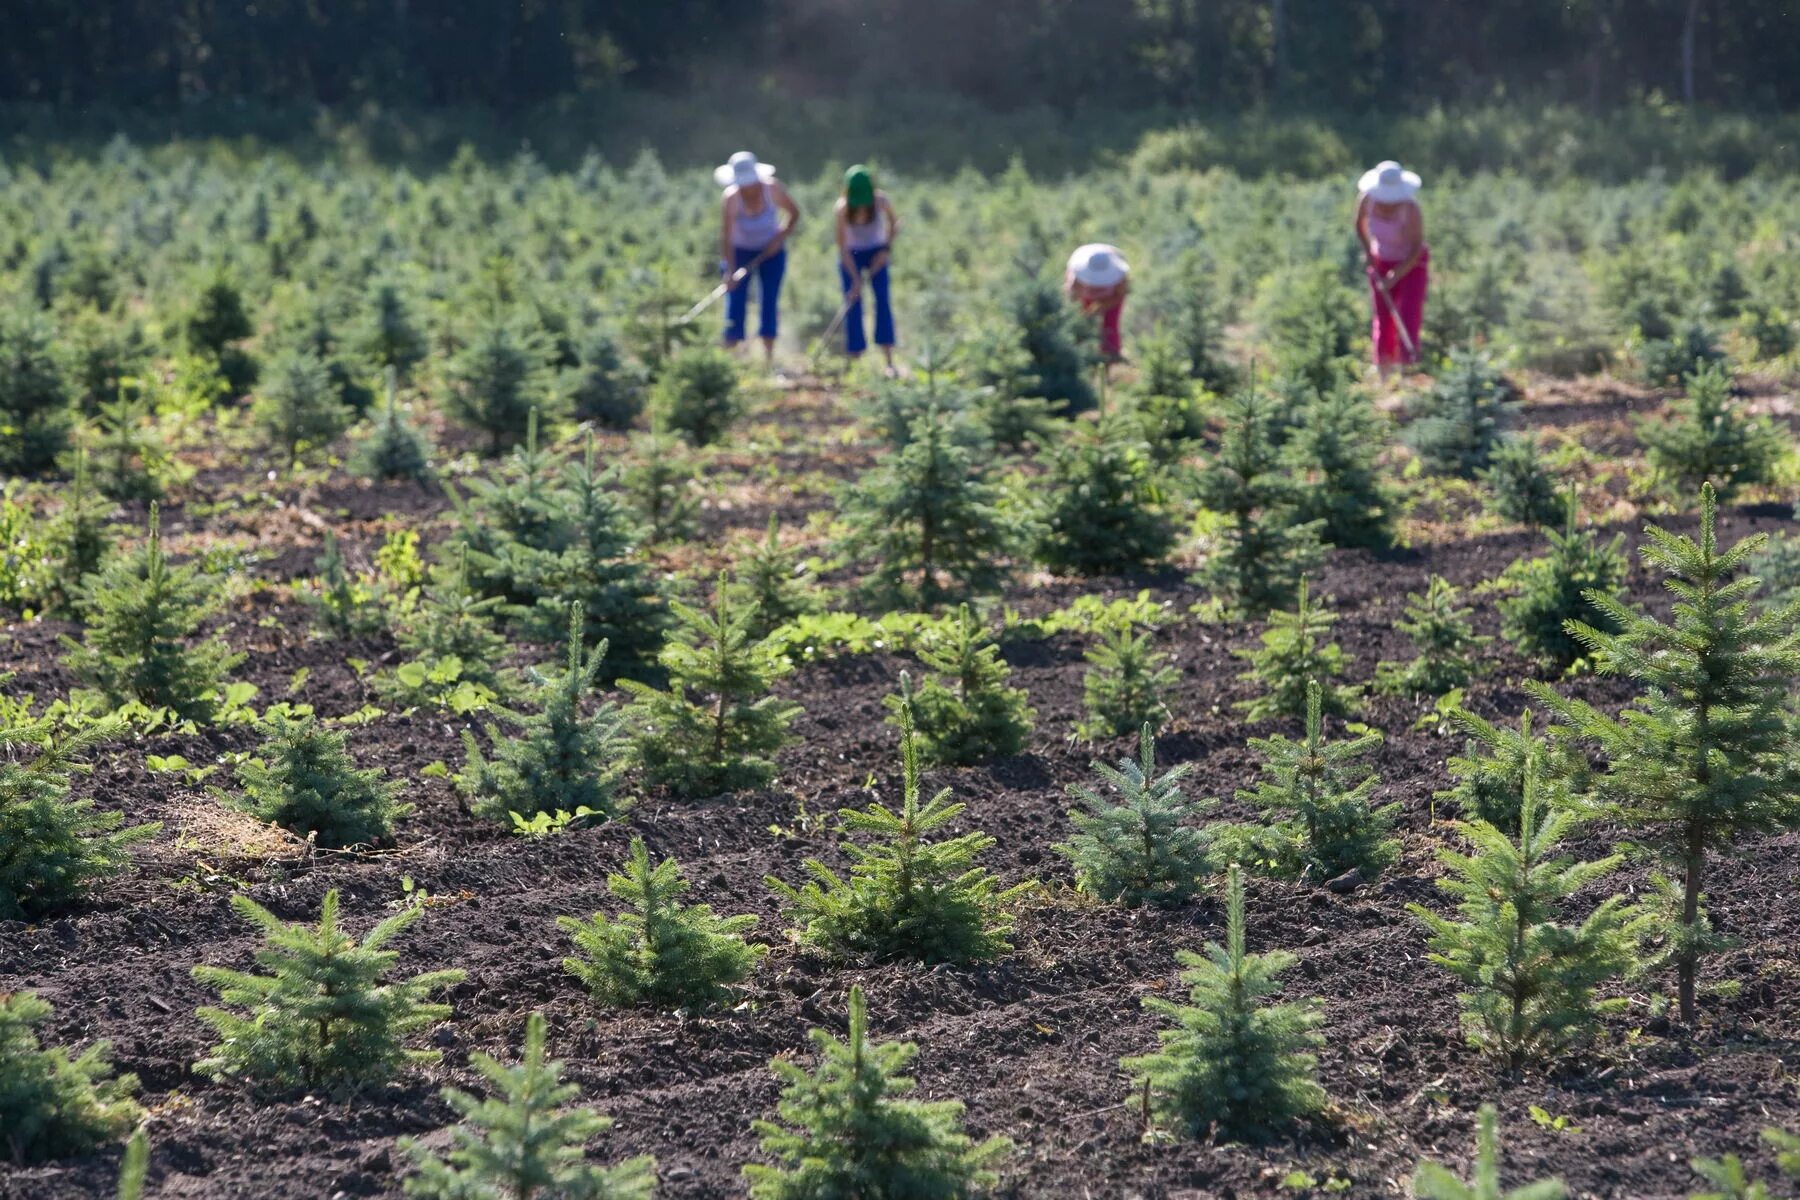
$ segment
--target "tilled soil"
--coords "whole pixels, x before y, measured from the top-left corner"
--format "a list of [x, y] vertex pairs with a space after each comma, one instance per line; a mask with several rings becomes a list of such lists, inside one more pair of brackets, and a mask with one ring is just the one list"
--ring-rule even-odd
[[[154, 1144], [151, 1195], [205, 1198], [399, 1196], [406, 1165], [397, 1137], [443, 1142], [442, 1085], [480, 1086], [466, 1059], [474, 1049], [512, 1058], [528, 1011], [543, 1011], [569, 1078], [617, 1124], [591, 1148], [600, 1159], [654, 1153], [664, 1198], [741, 1195], [740, 1165], [760, 1158], [750, 1121], [771, 1113], [777, 1094], [770, 1057], [807, 1055], [809, 1027], [842, 1031], [849, 987], [864, 985], [877, 1037], [917, 1041], [919, 1095], [964, 1100], [970, 1132], [1014, 1139], [999, 1194], [1023, 1197], [1398, 1196], [1420, 1156], [1466, 1165], [1479, 1103], [1500, 1106], [1508, 1175], [1561, 1174], [1578, 1197], [1682, 1197], [1698, 1186], [1687, 1159], [1733, 1151], [1772, 1175], [1758, 1130], [1800, 1124], [1799, 834], [1752, 839], [1713, 862], [1711, 912], [1738, 945], [1709, 963], [1702, 1019], [1689, 1029], [1653, 1013], [1650, 993], [1670, 980], [1641, 980], [1599, 1044], [1545, 1074], [1502, 1075], [1463, 1043], [1452, 979], [1432, 964], [1409, 902], [1443, 909], [1436, 852], [1455, 840], [1433, 798], [1461, 741], [1414, 729], [1419, 703], [1376, 697], [1363, 717], [1388, 735], [1375, 760], [1382, 802], [1399, 801], [1402, 859], [1380, 878], [1341, 895], [1316, 884], [1252, 881], [1248, 924], [1251, 949], [1292, 951], [1287, 997], [1318, 996], [1327, 1019], [1319, 1074], [1334, 1103], [1328, 1115], [1261, 1146], [1150, 1141], [1118, 1059], [1153, 1047], [1158, 1026], [1140, 1000], [1176, 991], [1176, 954], [1223, 935], [1216, 897], [1168, 912], [1122, 910], [1080, 898], [1054, 845], [1068, 836], [1066, 785], [1086, 778], [1089, 759], [1129, 754], [1125, 741], [1090, 749], [1069, 739], [1081, 714], [1082, 638], [1010, 643], [1006, 654], [1038, 714], [1026, 754], [929, 776], [969, 805], [962, 822], [998, 839], [985, 861], [1007, 881], [1044, 881], [1019, 918], [1012, 954], [970, 968], [830, 964], [790, 946], [766, 876], [797, 880], [808, 857], [843, 866], [824, 814], [898, 794], [897, 741], [881, 706], [908, 660], [874, 655], [800, 668], [778, 690], [805, 708], [775, 791], [695, 803], [644, 791], [625, 821], [532, 842], [471, 817], [428, 763], [461, 761], [457, 726], [423, 716], [387, 715], [350, 733], [356, 757], [404, 779], [415, 808], [388, 854], [307, 854], [226, 811], [179, 775], [147, 773], [143, 753], [180, 754], [198, 765], [255, 741], [241, 726], [117, 747], [79, 787], [106, 808], [165, 824], [135, 864], [70, 914], [38, 925], [0, 924], [0, 989], [34, 989], [57, 1008], [46, 1036], [63, 1044], [109, 1038], [118, 1067], [140, 1076]], [[196, 962], [247, 967], [258, 941], [227, 903], [240, 890], [291, 919], [310, 919], [331, 887], [357, 930], [403, 903], [402, 877], [429, 896], [427, 913], [400, 942], [402, 971], [462, 967], [452, 1020], [429, 1035], [443, 1062], [351, 1100], [254, 1094], [192, 1073], [211, 1041], [193, 1009], [217, 998], [190, 977]], [[559, 962], [569, 949], [554, 917], [614, 910], [604, 884], [634, 833], [682, 862], [696, 901], [761, 918], [758, 937], [774, 947], [734, 1009], [699, 1017], [597, 1008]], [[1292, 726], [1244, 722], [1232, 706], [1251, 692], [1231, 651], [1254, 644], [1257, 628], [1213, 626], [1184, 614], [1160, 635], [1182, 674], [1161, 758], [1197, 763], [1192, 790], [1220, 799], [1217, 817], [1248, 816], [1232, 794], [1257, 774], [1245, 739]], [[1509, 531], [1377, 555], [1335, 551], [1315, 586], [1330, 599], [1355, 680], [1408, 650], [1391, 623], [1433, 572], [1473, 586], [1539, 546], [1534, 534]], [[336, 644], [307, 638], [304, 610], [277, 593], [259, 593], [233, 610], [226, 631], [268, 704], [305, 668], [296, 698], [334, 715], [374, 701], [346, 660], [382, 661], [393, 649], [381, 636]], [[334, 483], [299, 500], [344, 525], [352, 554], [371, 551], [395, 513], [415, 524], [445, 507], [435, 492]], [[259, 538], [262, 574], [280, 580], [309, 574], [318, 535], [287, 506], [166, 521], [173, 536], [231, 529]], [[109, 1152], [0, 1173], [3, 1200], [65, 1200], [109, 1194], [119, 1155]], [[57, 662], [58, 622], [9, 626], [0, 654], [7, 690], [50, 697], [73, 682]], [[1147, 585], [1179, 615], [1205, 596], [1172, 571], [1149, 579], [1021, 582], [1006, 601], [1031, 611], [1091, 590], [1126, 596]], [[1497, 639], [1470, 706], [1511, 720], [1523, 706], [1531, 666]], [[708, 533], [757, 533], [770, 510], [795, 524], [829, 500], [786, 501], [779, 491], [706, 517]], [[1723, 536], [1794, 526], [1790, 510], [1734, 511]], [[856, 451], [777, 464], [839, 475], [863, 465]], [[1591, 399], [1555, 396], [1553, 424], [1618, 401], [1598, 388]], [[1568, 686], [1614, 708], [1630, 689], [1588, 677]], [[1664, 606], [1662, 590], [1634, 564], [1629, 588], [1637, 601]], [[813, 406], [803, 426], [823, 446], [831, 426]], [[247, 483], [222, 476], [203, 481], [213, 499]], [[1481, 632], [1499, 633], [1490, 602], [1476, 601]], [[1602, 854], [1613, 831], [1598, 830], [1579, 849]], [[1646, 885], [1641, 865], [1620, 876], [1632, 890]]]

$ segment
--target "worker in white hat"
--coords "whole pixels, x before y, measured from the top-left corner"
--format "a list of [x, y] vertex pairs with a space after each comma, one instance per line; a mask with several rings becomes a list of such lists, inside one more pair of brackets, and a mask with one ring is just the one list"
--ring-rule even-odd
[[727, 347], [736, 347], [745, 340], [749, 277], [754, 273], [759, 289], [759, 336], [764, 344], [766, 359], [772, 359], [779, 323], [779, 296], [786, 265], [785, 242], [800, 221], [800, 210], [782, 184], [776, 179], [774, 166], [760, 162], [751, 151], [734, 152], [727, 163], [715, 169], [715, 182], [722, 187], [720, 244], [722, 267], [727, 279], [726, 318], [723, 340]]
[[1380, 163], [1359, 177], [1355, 229], [1365, 252], [1373, 312], [1371, 328], [1372, 359], [1382, 379], [1417, 360], [1423, 312], [1429, 280], [1429, 252], [1424, 238], [1422, 213], [1416, 196], [1422, 185], [1420, 176], [1389, 159]]
[[1129, 290], [1130, 268], [1121, 252], [1110, 244], [1093, 243], [1077, 247], [1068, 261], [1064, 284], [1065, 291], [1086, 313], [1098, 315], [1100, 323], [1099, 348], [1104, 359], [1115, 362], [1121, 357], [1122, 343], [1121, 328], [1122, 308]]

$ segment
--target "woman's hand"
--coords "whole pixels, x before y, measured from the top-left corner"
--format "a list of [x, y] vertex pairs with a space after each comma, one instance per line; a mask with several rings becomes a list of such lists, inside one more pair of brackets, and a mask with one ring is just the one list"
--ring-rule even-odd
[[874, 256], [871, 261], [869, 270], [872, 275], [884, 269], [888, 266], [890, 259], [888, 251], [884, 250]]

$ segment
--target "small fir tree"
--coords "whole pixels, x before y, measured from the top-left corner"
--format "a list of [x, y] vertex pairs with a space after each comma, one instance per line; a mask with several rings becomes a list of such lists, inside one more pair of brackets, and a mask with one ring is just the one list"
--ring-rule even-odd
[[[1721, 1159], [1696, 1158], [1689, 1161], [1691, 1168], [1718, 1191], [1691, 1194], [1690, 1200], [1778, 1200], [1767, 1184], [1751, 1180], [1738, 1155], [1728, 1154]], [[1786, 1178], [1800, 1180], [1800, 1137], [1776, 1128], [1765, 1128], [1761, 1138], [1776, 1150], [1778, 1169]]]
[[990, 1168], [1013, 1149], [1003, 1136], [976, 1143], [961, 1128], [962, 1103], [953, 1100], [932, 1102], [902, 1098], [916, 1085], [902, 1073], [918, 1054], [914, 1043], [868, 1041], [867, 1003], [860, 986], [851, 987], [848, 1038], [841, 1042], [819, 1028], [809, 1033], [820, 1059], [812, 1074], [782, 1056], [771, 1060], [771, 1069], [784, 1085], [777, 1111], [780, 1121], [759, 1120], [752, 1126], [777, 1166], [750, 1164], [744, 1168], [753, 1200], [816, 1200], [823, 1197], [906, 1198], [910, 1200], [963, 1200], [993, 1186], [998, 1178]]
[[397, 405], [396, 371], [390, 366], [386, 375], [384, 404], [379, 415], [374, 418], [368, 432], [358, 443], [350, 459], [350, 467], [357, 474], [371, 479], [425, 482], [432, 478], [431, 444], [425, 435], [402, 415]]
[[397, 615], [394, 636], [399, 649], [412, 661], [429, 664], [455, 658], [462, 676], [503, 695], [508, 689], [502, 665], [509, 643], [492, 626], [504, 601], [501, 597], [480, 597], [468, 584], [467, 547], [461, 547], [455, 565], [440, 564], [433, 569], [431, 582], [422, 588], [414, 606]]
[[223, 272], [215, 272], [200, 283], [193, 305], [183, 317], [182, 332], [185, 343], [190, 352], [219, 360], [223, 359], [233, 344], [253, 336], [255, 329], [240, 291]]
[[617, 706], [608, 701], [583, 711], [607, 648], [604, 643], [592, 651], [583, 651], [579, 608], [568, 612], [567, 657], [565, 669], [556, 675], [536, 666], [527, 670], [528, 699], [539, 711], [528, 714], [513, 708], [495, 709], [509, 732], [490, 725], [485, 729], [495, 757], [486, 758], [473, 732], [463, 732], [467, 762], [456, 780], [459, 792], [473, 800], [474, 811], [504, 824], [516, 817], [561, 811], [576, 813], [584, 808], [603, 818], [618, 815], [626, 806], [617, 792], [629, 758], [623, 718]]
[[410, 906], [378, 923], [360, 942], [338, 926], [339, 894], [335, 888], [325, 894], [318, 927], [285, 922], [241, 893], [230, 898], [238, 914], [263, 931], [267, 944], [255, 957], [267, 975], [202, 964], [193, 969], [194, 978], [219, 990], [223, 1002], [248, 1014], [208, 1006], [196, 1014], [222, 1038], [211, 1056], [196, 1063], [194, 1070], [215, 1079], [242, 1078], [272, 1089], [309, 1088], [341, 1093], [384, 1082], [409, 1064], [436, 1062], [438, 1052], [407, 1048], [409, 1037], [449, 1016], [450, 1006], [429, 1002], [430, 994], [463, 981], [465, 971], [442, 970], [384, 983], [399, 954], [385, 947], [424, 913], [424, 907]]
[[1461, 593], [1443, 577], [1432, 574], [1425, 592], [1407, 595], [1404, 618], [1395, 622], [1395, 627], [1409, 638], [1418, 654], [1408, 662], [1384, 661], [1377, 664], [1376, 689], [1384, 693], [1415, 696], [1440, 696], [1466, 685], [1479, 669], [1475, 653], [1493, 639], [1474, 634], [1470, 619], [1473, 609], [1460, 604]]
[[375, 588], [364, 579], [353, 577], [348, 570], [335, 533], [328, 530], [324, 533], [322, 554], [315, 563], [320, 572], [319, 578], [301, 596], [311, 609], [321, 630], [329, 636], [342, 638], [375, 632], [386, 624], [386, 616]]
[[179, 718], [205, 722], [212, 718], [226, 676], [245, 656], [232, 652], [218, 633], [192, 641], [201, 624], [217, 612], [217, 581], [192, 567], [171, 565], [162, 551], [158, 508], [152, 503], [147, 540], [141, 548], [115, 556], [83, 585], [81, 604], [89, 619], [83, 643], [65, 636], [65, 663], [79, 676], [100, 689], [110, 703], [119, 705], [135, 699], [152, 708], [168, 708]]
[[653, 546], [689, 538], [697, 531], [697, 503], [694, 495], [698, 478], [695, 462], [680, 441], [658, 429], [638, 441], [634, 462], [622, 471], [620, 481], [623, 493], [633, 508], [643, 530], [646, 543]]
[[532, 1013], [527, 1020], [521, 1063], [510, 1067], [483, 1053], [474, 1053], [469, 1061], [490, 1084], [495, 1094], [483, 1100], [453, 1087], [442, 1090], [443, 1099], [463, 1120], [451, 1130], [451, 1148], [442, 1158], [412, 1138], [399, 1143], [419, 1169], [404, 1182], [406, 1195], [439, 1200], [651, 1200], [655, 1187], [655, 1160], [641, 1155], [607, 1168], [586, 1161], [585, 1145], [613, 1122], [595, 1110], [566, 1107], [581, 1094], [578, 1085], [562, 1082], [564, 1064], [546, 1058], [546, 1023], [541, 1013]]
[[1263, 756], [1263, 778], [1255, 789], [1238, 791], [1238, 799], [1271, 816], [1273, 826], [1266, 840], [1276, 849], [1270, 864], [1279, 872], [1329, 879], [1354, 869], [1372, 877], [1394, 861], [1400, 844], [1390, 836], [1398, 802], [1374, 808], [1369, 801], [1380, 782], [1374, 772], [1358, 761], [1383, 743], [1383, 735], [1374, 729], [1345, 741], [1333, 742], [1323, 738], [1322, 690], [1315, 681], [1308, 685], [1304, 740], [1296, 741], [1279, 734], [1249, 741], [1250, 748]]
[[913, 422], [909, 444], [888, 453], [848, 487], [839, 504], [848, 530], [838, 549], [850, 561], [875, 563], [865, 583], [870, 589], [929, 610], [958, 594], [994, 590], [1006, 578], [1005, 560], [1018, 549], [1023, 531], [1018, 521], [1002, 508], [1002, 489], [986, 479], [985, 465], [963, 434], [965, 420], [933, 407]]
[[119, 1139], [142, 1117], [142, 1110], [131, 1098], [138, 1085], [134, 1074], [115, 1075], [111, 1067], [109, 1042], [97, 1041], [77, 1056], [61, 1047], [43, 1047], [35, 1029], [52, 1015], [52, 1006], [33, 993], [22, 991], [0, 994], [0, 1153], [15, 1165], [88, 1153], [101, 1144]]
[[87, 453], [82, 449], [77, 451], [73, 483], [66, 494], [63, 506], [51, 527], [49, 539], [55, 554], [56, 588], [64, 605], [73, 607], [79, 600], [83, 581], [99, 570], [104, 559], [113, 549], [113, 541], [107, 530], [107, 519], [112, 511], [112, 505], [104, 500], [90, 484]]
[[119, 501], [159, 499], [164, 493], [167, 479], [175, 472], [175, 465], [148, 397], [123, 395], [101, 404], [93, 425], [92, 465], [94, 484], [108, 498]]
[[72, 422], [71, 399], [68, 384], [53, 351], [53, 333], [47, 321], [37, 313], [18, 309], [0, 314], [0, 472], [31, 473], [50, 468], [67, 446]]
[[1492, 1104], [1483, 1104], [1478, 1113], [1477, 1149], [1473, 1181], [1465, 1183], [1446, 1167], [1424, 1159], [1418, 1164], [1412, 1182], [1413, 1195], [1419, 1200], [1566, 1200], [1568, 1193], [1565, 1185], [1558, 1179], [1544, 1180], [1504, 1190], [1500, 1181], [1496, 1110]]
[[275, 712], [260, 724], [263, 741], [255, 757], [240, 764], [235, 771], [243, 793], [237, 804], [257, 817], [330, 849], [388, 841], [394, 822], [412, 810], [398, 801], [399, 783], [384, 781], [378, 768], [359, 769], [348, 752], [345, 734], [325, 728], [312, 716], [296, 717]]
[[743, 412], [736, 361], [727, 353], [715, 347], [700, 347], [680, 351], [659, 375], [652, 392], [651, 407], [657, 426], [677, 433], [696, 446], [708, 446], [722, 439]]
[[1491, 510], [1507, 521], [1546, 528], [1558, 528], [1565, 524], [1570, 497], [1557, 491], [1555, 480], [1544, 466], [1542, 449], [1530, 435], [1505, 435], [1494, 445], [1488, 464], [1477, 472], [1477, 477], [1488, 490]]
[[1581, 924], [1560, 924], [1561, 907], [1576, 891], [1613, 873], [1623, 861], [1621, 854], [1583, 864], [1556, 852], [1577, 818], [1566, 806], [1551, 807], [1539, 787], [1537, 762], [1527, 763], [1517, 836], [1479, 820], [1454, 825], [1474, 845], [1472, 856], [1441, 850], [1439, 859], [1449, 871], [1439, 886], [1456, 899], [1460, 921], [1441, 917], [1418, 905], [1408, 906], [1432, 934], [1432, 958], [1470, 988], [1460, 996], [1464, 1027], [1471, 1043], [1516, 1070], [1530, 1061], [1546, 1060], [1591, 1036], [1602, 1014], [1623, 1008], [1625, 1000], [1597, 1001], [1593, 990], [1635, 965], [1637, 944], [1650, 918], [1619, 895], [1605, 900]]
[[1260, 617], [1290, 599], [1305, 572], [1320, 557], [1318, 539], [1322, 523], [1297, 519], [1293, 482], [1280, 468], [1280, 449], [1274, 435], [1274, 412], [1254, 384], [1230, 400], [1218, 453], [1199, 476], [1197, 495], [1202, 505], [1223, 515], [1226, 521], [1197, 581], [1222, 593], [1241, 617]]
[[1588, 771], [1585, 758], [1565, 741], [1549, 742], [1534, 732], [1532, 711], [1522, 711], [1517, 729], [1499, 726], [1461, 708], [1451, 714], [1453, 723], [1467, 735], [1464, 754], [1448, 758], [1448, 768], [1456, 783], [1449, 789], [1435, 793], [1435, 800], [1449, 800], [1464, 820], [1485, 822], [1510, 833], [1518, 831], [1527, 763], [1537, 762], [1540, 777], [1548, 783], [1568, 784], [1571, 793], [1584, 783]]
[[1299, 409], [1297, 422], [1280, 453], [1294, 484], [1294, 518], [1301, 523], [1318, 523], [1321, 539], [1335, 546], [1384, 549], [1392, 544], [1395, 500], [1383, 482], [1377, 460], [1392, 433], [1366, 396], [1342, 385], [1314, 393]]
[[1039, 481], [1045, 495], [1038, 521], [1037, 559], [1052, 571], [1085, 575], [1115, 574], [1152, 566], [1164, 560], [1176, 541], [1176, 522], [1168, 506], [1161, 474], [1147, 447], [1122, 421], [1102, 421], [1076, 436], [1041, 445], [1041, 457], [1049, 465], [1046, 477]]
[[645, 381], [641, 370], [627, 364], [614, 338], [605, 329], [590, 331], [580, 348], [580, 363], [571, 391], [575, 418], [582, 421], [591, 421], [605, 429], [628, 430], [644, 407]]
[[1027, 394], [1047, 400], [1064, 416], [1093, 408], [1097, 400], [1091, 382], [1093, 365], [1096, 361], [1095, 321], [1068, 301], [1059, 285], [1034, 269], [1006, 290], [1001, 303], [1013, 326], [1014, 334], [1029, 360], [1028, 372], [1033, 385]]
[[450, 359], [446, 367], [447, 405], [451, 416], [488, 435], [488, 453], [497, 455], [504, 447], [525, 437], [534, 414], [555, 412], [557, 397], [549, 359], [549, 349], [531, 322], [497, 313], [484, 318], [471, 339]]
[[1153, 647], [1153, 630], [1134, 631], [1128, 624], [1112, 624], [1101, 629], [1098, 640], [1083, 655], [1089, 667], [1083, 678], [1086, 718], [1077, 728], [1077, 733], [1089, 740], [1122, 736], [1141, 726], [1158, 728], [1169, 712], [1165, 698], [1179, 680], [1179, 673], [1167, 663], [1166, 656]]
[[835, 955], [963, 963], [992, 959], [1010, 950], [1011, 904], [1033, 886], [1028, 883], [1001, 890], [988, 872], [973, 863], [995, 841], [978, 830], [932, 842], [925, 839], [957, 820], [967, 806], [950, 802], [948, 787], [921, 804], [921, 757], [909, 702], [899, 708], [904, 800], [898, 812], [876, 801], [865, 810], [840, 809], [839, 816], [845, 832], [869, 834], [876, 840], [865, 846], [846, 844], [842, 847], [852, 864], [846, 879], [812, 858], [803, 864], [811, 877], [798, 889], [770, 876], [768, 883], [785, 901], [799, 941]]
[[1721, 497], [1729, 498], [1744, 485], [1773, 481], [1777, 467], [1788, 453], [1789, 435], [1765, 418], [1750, 417], [1738, 410], [1730, 368], [1722, 361], [1705, 365], [1685, 377], [1685, 396], [1672, 406], [1672, 415], [1667, 420], [1647, 419], [1637, 422], [1636, 431], [1653, 469], [1688, 490], [1709, 482]]
[[1747, 558], [1761, 548], [1766, 535], [1754, 535], [1721, 553], [1716, 536], [1717, 498], [1710, 483], [1702, 487], [1699, 539], [1646, 525], [1645, 564], [1666, 574], [1665, 585], [1677, 599], [1671, 622], [1634, 610], [1609, 591], [1591, 590], [1586, 594], [1605, 624], [1569, 623], [1569, 630], [1603, 673], [1625, 676], [1643, 689], [1636, 704], [1613, 719], [1584, 701], [1563, 698], [1541, 684], [1530, 685], [1579, 738], [1600, 748], [1608, 766], [1592, 783], [1601, 808], [1623, 820], [1681, 874], [1669, 898], [1674, 904], [1672, 957], [1678, 969], [1681, 1018], [1693, 1020], [1698, 966], [1714, 940], [1702, 907], [1708, 856], [1752, 832], [1800, 825], [1800, 760], [1794, 756], [1793, 722], [1783, 707], [1800, 668], [1800, 603], [1760, 613], [1752, 605], [1758, 581], [1741, 573]]
[[1078, 831], [1068, 842], [1054, 847], [1073, 863], [1079, 888], [1100, 898], [1129, 905], [1177, 906], [1196, 893], [1210, 868], [1204, 833], [1192, 823], [1215, 805], [1214, 801], [1191, 801], [1181, 786], [1194, 767], [1188, 762], [1157, 775], [1153, 729], [1148, 722], [1141, 727], [1138, 760], [1122, 759], [1115, 768], [1097, 760], [1090, 766], [1115, 799], [1083, 784], [1069, 784], [1068, 793], [1083, 804], [1088, 811], [1071, 810], [1068, 817]]
[[331, 381], [325, 362], [308, 350], [289, 350], [279, 355], [269, 365], [251, 409], [252, 420], [281, 457], [286, 471], [291, 474], [301, 459], [302, 451], [320, 451], [349, 427], [356, 415], [342, 402]]
[[1418, 455], [1428, 472], [1471, 478], [1488, 464], [1501, 437], [1500, 428], [1517, 406], [1515, 391], [1497, 367], [1487, 358], [1472, 351], [1453, 352], [1421, 402], [1414, 421], [1405, 431], [1404, 440]]
[[1273, 613], [1256, 649], [1236, 649], [1232, 653], [1250, 663], [1250, 669], [1237, 678], [1258, 683], [1264, 692], [1253, 699], [1235, 703], [1252, 722], [1280, 717], [1302, 717], [1307, 712], [1311, 687], [1318, 686], [1325, 713], [1342, 716], [1350, 713], [1358, 701], [1360, 687], [1330, 682], [1343, 673], [1346, 657], [1338, 644], [1326, 640], [1337, 618], [1325, 608], [1312, 606], [1306, 579], [1300, 580], [1296, 611]]
[[1282, 950], [1250, 955], [1245, 950], [1244, 885], [1242, 870], [1234, 864], [1229, 870], [1226, 944], [1208, 943], [1204, 955], [1178, 950], [1182, 982], [1191, 990], [1187, 1005], [1153, 995], [1142, 1000], [1145, 1007], [1169, 1020], [1176, 1028], [1159, 1031], [1160, 1051], [1120, 1060], [1125, 1071], [1145, 1084], [1153, 1111], [1197, 1137], [1211, 1127], [1224, 1137], [1240, 1141], [1259, 1137], [1322, 1109], [1327, 1098], [1316, 1080], [1316, 1057], [1310, 1052], [1324, 1043], [1317, 1029], [1323, 1021], [1316, 1001], [1270, 1004], [1265, 999], [1281, 988], [1277, 978], [1296, 962], [1294, 956]]
[[711, 613], [678, 602], [672, 606], [679, 623], [660, 660], [670, 679], [665, 690], [634, 681], [622, 681], [635, 700], [626, 714], [633, 727], [637, 755], [651, 780], [668, 785], [683, 796], [708, 796], [767, 787], [776, 777], [775, 753], [792, 739], [787, 729], [801, 708], [770, 695], [772, 684], [792, 667], [771, 641], [751, 637], [752, 610], [733, 601], [721, 578]]
[[1031, 731], [1034, 717], [1025, 690], [1007, 686], [1011, 670], [1000, 657], [999, 648], [966, 604], [953, 616], [922, 630], [914, 653], [931, 672], [915, 696], [909, 692], [909, 681], [902, 676], [903, 694], [886, 698], [891, 725], [915, 719], [925, 761], [937, 764], [962, 764], [1019, 753]]
[[755, 915], [718, 917], [709, 906], [679, 903], [689, 886], [673, 857], [653, 866], [643, 838], [633, 838], [625, 871], [608, 876], [608, 889], [629, 908], [615, 919], [596, 912], [591, 918], [559, 917], [557, 923], [575, 943], [577, 955], [563, 959], [564, 968], [582, 982], [601, 1004], [624, 1006], [651, 1003], [662, 1007], [704, 1009], [724, 1001], [767, 952], [767, 946], [746, 943], [743, 934], [758, 924]]
[[141, 1125], [128, 1140], [122, 1159], [115, 1200], [141, 1200], [147, 1175], [149, 1158], [149, 1143], [145, 1129]]
[[426, 337], [417, 327], [405, 294], [397, 283], [391, 280], [380, 280], [374, 285], [360, 319], [351, 336], [351, 344], [356, 354], [382, 368], [392, 376], [409, 377], [414, 367], [425, 359], [429, 349]]
[[1626, 571], [1622, 534], [1602, 546], [1591, 531], [1576, 529], [1575, 506], [1571, 503], [1563, 532], [1545, 531], [1551, 547], [1545, 557], [1516, 560], [1501, 576], [1516, 588], [1516, 592], [1497, 601], [1504, 638], [1523, 652], [1559, 670], [1572, 666], [1583, 654], [1582, 644], [1566, 627], [1571, 620], [1585, 620], [1611, 633], [1617, 629], [1610, 616], [1591, 602], [1590, 593], [1610, 595], [1623, 583]]
[[751, 612], [750, 630], [753, 637], [766, 637], [777, 628], [799, 616], [819, 611], [823, 604], [810, 566], [800, 555], [797, 549], [785, 547], [781, 543], [777, 516], [771, 513], [764, 539], [750, 545], [737, 562], [733, 579], [726, 587], [734, 601], [748, 606]]

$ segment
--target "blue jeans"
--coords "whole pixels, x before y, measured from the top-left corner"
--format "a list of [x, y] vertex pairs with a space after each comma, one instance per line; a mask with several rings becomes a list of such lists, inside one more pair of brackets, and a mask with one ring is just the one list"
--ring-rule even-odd
[[[868, 282], [875, 299], [875, 344], [884, 347], [894, 346], [896, 338], [890, 300], [888, 265], [884, 265], [881, 269], [870, 274]], [[846, 352], [852, 355], [861, 354], [867, 347], [861, 295], [847, 311], [845, 318]], [[859, 275], [868, 268], [876, 256], [886, 251], [886, 246], [851, 251], [851, 255]], [[847, 294], [852, 286], [854, 277], [844, 268], [841, 257], [838, 264], [842, 289]]]
[[[759, 338], [772, 339], [777, 338], [779, 294], [785, 271], [785, 247], [763, 261], [750, 272], [757, 284], [759, 295]], [[747, 277], [739, 286], [726, 294], [726, 321], [723, 338], [726, 343], [737, 343], [744, 340], [751, 278]], [[748, 268], [762, 251], [734, 247], [734, 260], [730, 270]]]

